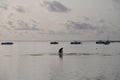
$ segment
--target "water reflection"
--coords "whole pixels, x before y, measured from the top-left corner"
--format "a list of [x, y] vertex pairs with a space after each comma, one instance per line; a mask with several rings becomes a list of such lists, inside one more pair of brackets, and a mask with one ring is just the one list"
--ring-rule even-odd
[[119, 64], [120, 59], [120, 55], [113, 56], [109, 56], [91, 55], [87, 56], [83, 55], [79, 56], [78, 55], [73, 56], [73, 55], [64, 56], [64, 57], [65, 58], [61, 59], [56, 55], [49, 55], [39, 56], [19, 55], [14, 55], [9, 56], [5, 56], [0, 58], [0, 80], [120, 80], [120, 62]]
[[55, 64], [50, 67], [50, 73], [49, 71], [50, 79], [51, 80], [60, 80], [58, 79], [65, 80], [62, 78], [64, 78], [63, 65], [63, 59], [59, 58], [56, 66], [56, 64]]

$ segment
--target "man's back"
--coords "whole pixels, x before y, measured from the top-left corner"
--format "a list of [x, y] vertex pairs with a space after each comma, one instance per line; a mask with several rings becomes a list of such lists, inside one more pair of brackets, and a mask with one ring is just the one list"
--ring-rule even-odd
[[63, 48], [60, 48], [59, 51], [59, 57], [62, 58], [63, 56]]

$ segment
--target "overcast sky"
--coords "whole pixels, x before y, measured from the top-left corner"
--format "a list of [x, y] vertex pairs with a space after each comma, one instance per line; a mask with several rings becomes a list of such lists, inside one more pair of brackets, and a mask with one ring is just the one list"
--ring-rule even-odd
[[68, 40], [75, 39], [85, 40], [92, 39], [107, 39], [108, 36], [111, 39], [120, 39], [120, 0], [0, 0], [0, 40], [16, 40], [14, 39], [23, 40], [27, 40], [25, 39], [31, 40], [35, 40], [54, 39], [52, 40], [59, 39], [66, 39], [66, 36]]

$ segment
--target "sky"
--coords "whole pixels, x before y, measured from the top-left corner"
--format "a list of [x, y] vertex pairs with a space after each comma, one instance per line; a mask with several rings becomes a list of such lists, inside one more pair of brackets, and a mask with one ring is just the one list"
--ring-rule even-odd
[[103, 39], [120, 40], [120, 0], [0, 0], [0, 40], [94, 40]]

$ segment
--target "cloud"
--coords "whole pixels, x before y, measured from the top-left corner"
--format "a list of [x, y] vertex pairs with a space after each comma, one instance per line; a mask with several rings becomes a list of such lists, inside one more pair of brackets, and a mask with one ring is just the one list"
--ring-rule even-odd
[[120, 3], [120, 0], [113, 0], [117, 3]]
[[66, 7], [66, 6], [61, 3], [57, 1], [44, 1], [43, 7], [46, 7], [49, 11], [54, 12], [63, 13], [71, 11], [72, 10]]
[[48, 34], [65, 34], [65, 32], [64, 31], [60, 31], [50, 30], [49, 29]]
[[49, 30], [48, 33], [51, 34], [55, 34], [55, 31], [51, 30]]
[[8, 5], [2, 4], [0, 6], [1, 9], [7, 10], [8, 9]]
[[85, 20], [88, 21], [91, 19], [88, 17], [84, 17]]
[[0, 4], [0, 9], [5, 10], [9, 10], [11, 8], [16, 11], [20, 13], [25, 13], [26, 12], [25, 8], [21, 5], [11, 6], [7, 4]]
[[105, 23], [106, 22], [102, 19], [97, 22], [101, 23]]
[[101, 34], [106, 33], [102, 30], [98, 30], [97, 33], [99, 34]]
[[115, 2], [114, 7], [115, 9], [120, 10], [120, 0], [112, 0]]
[[20, 13], [25, 13], [26, 12], [24, 8], [22, 7], [24, 6], [17, 6], [13, 8], [15, 9], [15, 10]]
[[95, 30], [97, 28], [92, 25], [88, 23], [77, 22], [73, 21], [69, 21], [65, 24], [67, 27], [67, 29], [73, 29], [78, 31], [81, 30]]
[[8, 31], [11, 30], [10, 27], [9, 27], [6, 25], [0, 25], [0, 26]]
[[12, 27], [13, 23], [12, 21], [8, 21], [8, 25], [11, 25]]
[[29, 25], [28, 23], [21, 20], [19, 21], [18, 22], [18, 27], [16, 28], [17, 27], [12, 27], [16, 30], [26, 30], [35, 31], [39, 31], [39, 27], [38, 29], [36, 24]]

